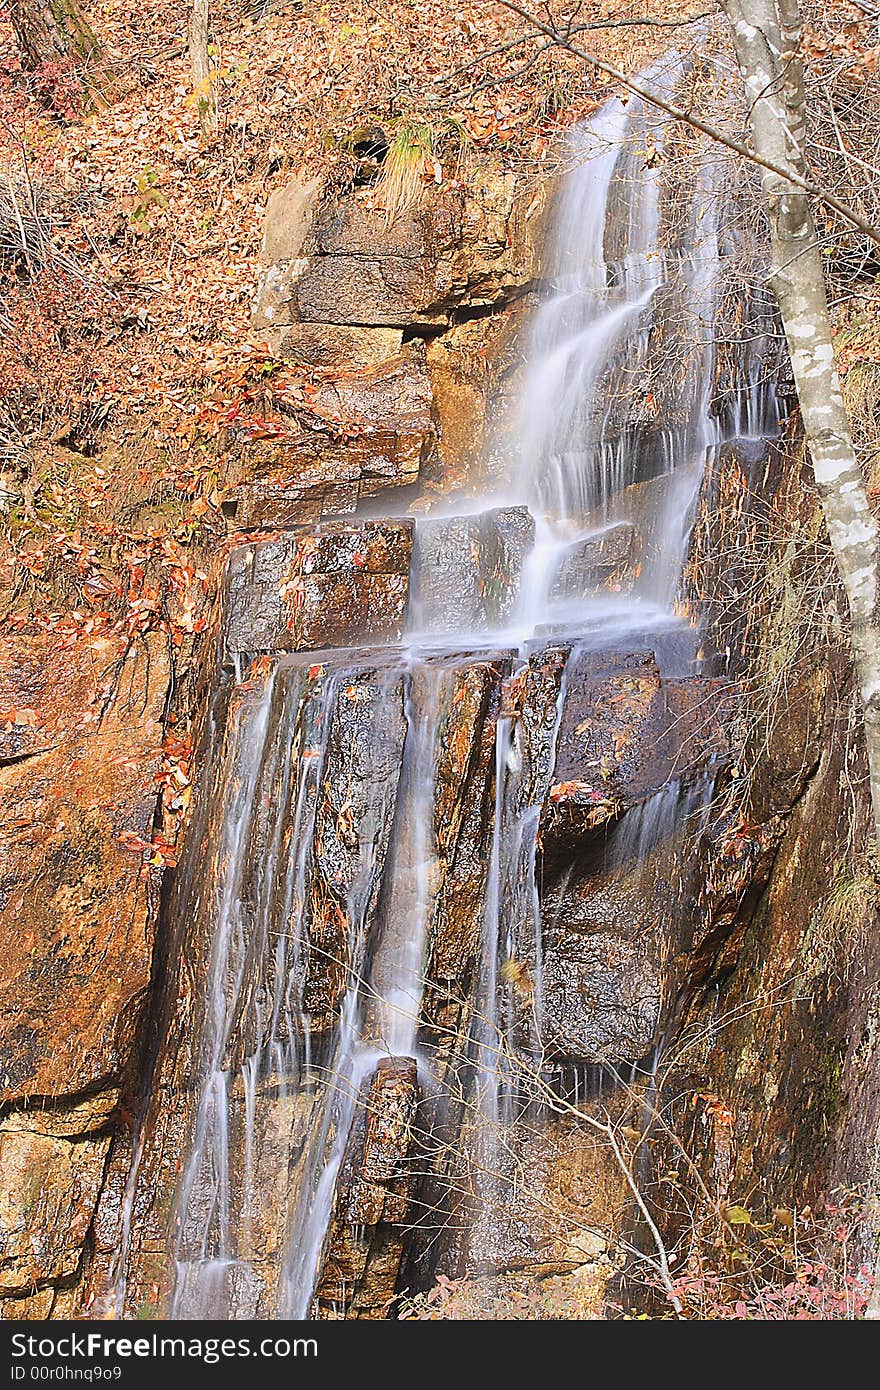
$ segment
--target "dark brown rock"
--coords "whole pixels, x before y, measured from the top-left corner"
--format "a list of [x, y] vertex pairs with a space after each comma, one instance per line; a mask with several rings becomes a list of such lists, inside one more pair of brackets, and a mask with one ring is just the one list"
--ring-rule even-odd
[[524, 562], [534, 542], [534, 521], [525, 507], [495, 509], [484, 513], [455, 517], [428, 518], [417, 523], [415, 559], [419, 625], [431, 631], [468, 632], [502, 624], [513, 616]]
[[569, 662], [565, 704], [559, 726], [554, 782], [542, 811], [542, 835], [546, 847], [556, 838], [567, 844], [585, 832], [594, 831], [617, 818], [628, 808], [659, 792], [671, 780], [691, 780], [712, 767], [717, 772], [728, 757], [727, 727], [733, 712], [733, 694], [727, 682], [702, 679], [662, 680], [652, 653], [597, 653], [588, 651]]
[[542, 978], [542, 1042], [552, 1057], [571, 1057], [593, 1061], [634, 1061], [646, 1055], [656, 1034], [661, 998], [662, 980], [657, 964], [641, 947], [613, 934], [561, 932], [544, 954]]
[[318, 1317], [385, 1318], [392, 1302], [402, 1253], [412, 1179], [413, 1128], [419, 1095], [416, 1064], [411, 1058], [383, 1058], [362, 1091], [343, 1161], [316, 1294]]
[[225, 642], [229, 656], [354, 645], [374, 641], [393, 641], [401, 636], [408, 594], [412, 522], [326, 523], [310, 534], [287, 534], [237, 546], [230, 554], [227, 571]]
[[603, 590], [613, 592], [629, 592], [638, 578], [639, 568], [637, 561], [639, 547], [634, 527], [622, 521], [572, 544], [567, 549], [551, 588], [551, 598], [570, 598], [593, 594]]
[[455, 672], [442, 707], [438, 730], [438, 762], [436, 771], [435, 820], [437, 863], [434, 906], [428, 929], [424, 992], [421, 1015], [425, 1038], [445, 1056], [455, 1052], [462, 1041], [458, 1036], [459, 1022], [467, 1008], [481, 955], [483, 903], [493, 824], [495, 744], [503, 678], [510, 666], [504, 658], [493, 661], [478, 661]]
[[[241, 453], [238, 520], [245, 525], [284, 526], [335, 513], [353, 512], [360, 501], [389, 489], [410, 487], [418, 483], [423, 466], [434, 456], [436, 437], [433, 398], [422, 343], [409, 343], [386, 359], [357, 368], [356, 354], [342, 373], [329, 374], [315, 383], [310, 405], [318, 424], [313, 428], [291, 425], [286, 441], [239, 445]], [[346, 350], [364, 355], [362, 342], [346, 344], [350, 329], [312, 327], [305, 344], [313, 356], [338, 359]]]
[[333, 703], [321, 788], [315, 818], [308, 891], [303, 920], [308, 942], [302, 1003], [315, 1033], [326, 1031], [335, 1017], [353, 970], [359, 973], [370, 938], [393, 822], [406, 728], [403, 704], [403, 677], [397, 672], [355, 671], [341, 676]]

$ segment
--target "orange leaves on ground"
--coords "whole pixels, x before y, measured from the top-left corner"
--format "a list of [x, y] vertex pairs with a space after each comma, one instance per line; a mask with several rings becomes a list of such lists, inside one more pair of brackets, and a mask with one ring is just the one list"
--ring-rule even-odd
[[549, 799], [554, 802], [581, 797], [585, 797], [590, 800], [597, 801], [602, 801], [606, 799], [601, 792], [593, 788], [586, 781], [574, 779], [560, 782], [551, 787], [549, 794]]
[[116, 838], [119, 845], [125, 850], [141, 854], [144, 868], [171, 866], [176, 865], [176, 850], [174, 845], [160, 836], [148, 841], [132, 831], [123, 831]]
[[9, 732], [15, 727], [36, 727], [40, 721], [36, 710], [28, 708], [11, 708], [0, 711], [0, 722], [4, 727], [4, 732]]

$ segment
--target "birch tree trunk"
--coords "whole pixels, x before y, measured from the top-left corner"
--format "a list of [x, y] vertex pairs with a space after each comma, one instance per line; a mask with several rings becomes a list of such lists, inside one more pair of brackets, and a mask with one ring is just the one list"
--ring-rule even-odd
[[[790, 180], [765, 168], [761, 173], [771, 230], [771, 285], [778, 302], [788, 344], [806, 439], [833, 552], [846, 590], [851, 618], [853, 656], [861, 693], [875, 827], [880, 848], [880, 616], [878, 612], [878, 568], [880, 533], [868, 500], [864, 477], [855, 453], [834, 357], [822, 259], [808, 194]], [[801, 19], [797, 0], [720, 0], [728, 20], [748, 100], [751, 138], [757, 155], [803, 179], [809, 172], [805, 152], [805, 86], [799, 48]]]
[[189, 30], [189, 51], [194, 87], [203, 134], [207, 136], [215, 134], [218, 128], [217, 97], [208, 48], [209, 38], [209, 0], [192, 0]]

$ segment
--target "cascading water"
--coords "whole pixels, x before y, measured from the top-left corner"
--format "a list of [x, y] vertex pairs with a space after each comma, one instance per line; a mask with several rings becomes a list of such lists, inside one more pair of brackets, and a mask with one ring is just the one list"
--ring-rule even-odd
[[[735, 431], [770, 434], [778, 424], [772, 391], [752, 368], [713, 406], [721, 169], [706, 156], [693, 181], [684, 236], [668, 249], [663, 126], [639, 101], [611, 101], [571, 138], [572, 171], [561, 184], [547, 274], [553, 290], [534, 315], [509, 485], [466, 515], [433, 515], [417, 523], [407, 635], [395, 643], [259, 658], [244, 677], [229, 675], [224, 743], [210, 751], [202, 796], [223, 814], [192, 832], [173, 907], [184, 941], [163, 1026], [193, 1036], [156, 1070], [154, 1116], [167, 1103], [169, 1141], [139, 1141], [122, 1223], [126, 1241], [141, 1191], [164, 1174], [171, 1216], [156, 1214], [152, 1231], [173, 1231], [172, 1314], [184, 1317], [310, 1316], [319, 1305], [346, 1313], [353, 1267], [370, 1270], [362, 1214], [403, 1170], [373, 1165], [369, 1201], [350, 1172], [374, 1087], [386, 1084], [394, 1066], [436, 1096], [450, 1053], [451, 1018], [464, 1017], [465, 1053], [476, 1078], [469, 1109], [481, 1176], [474, 1184], [470, 1263], [479, 1268], [491, 1251], [489, 1207], [505, 1200], [504, 1148], [521, 1112], [518, 1058], [533, 1075], [557, 1074], [577, 1097], [620, 1064], [632, 1068], [656, 1043], [660, 1004], [657, 968], [621, 930], [609, 932], [583, 875], [564, 864], [573, 825], [596, 841], [608, 902], [630, 893], [630, 865], [646, 866], [705, 807], [712, 776], [685, 778], [673, 755], [663, 784], [618, 788], [629, 732], [613, 731], [609, 752], [577, 753], [583, 727], [569, 710], [619, 700], [625, 714], [661, 707], [670, 728], [695, 668], [696, 639], [673, 609], [690, 522], [707, 455]], [[661, 298], [689, 328], [675, 387], [634, 414], [626, 400], [649, 369]], [[430, 973], [439, 938], [465, 907], [475, 925], [473, 986], [457, 941], [442, 988]], [[669, 87], [681, 70], [672, 60], [646, 78]], [[618, 1001], [642, 970], [629, 1017]], [[168, 1144], [181, 1146], [183, 1160], [168, 1179]], [[489, 826], [483, 847], [467, 815]], [[119, 1261], [118, 1304], [124, 1297], [125, 1249]], [[572, 980], [592, 983], [572, 1006]], [[484, 778], [470, 804], [460, 788]], [[472, 991], [463, 1015], [454, 986]], [[332, 1242], [348, 1220], [342, 1248]]]

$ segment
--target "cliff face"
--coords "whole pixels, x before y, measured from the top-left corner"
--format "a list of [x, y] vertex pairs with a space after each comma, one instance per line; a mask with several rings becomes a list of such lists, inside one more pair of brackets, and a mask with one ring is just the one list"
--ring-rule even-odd
[[[837, 1188], [842, 1205], [876, 1189], [878, 1141], [876, 933], [878, 900], [865, 760], [843, 624], [844, 608], [803, 447], [794, 428], [766, 458], [751, 451], [728, 451], [704, 483], [686, 578], [690, 597], [722, 665], [742, 686], [741, 774], [713, 828], [701, 901], [702, 920], [686, 970], [676, 1024], [676, 1046], [665, 1083], [670, 1108], [713, 1196], [723, 1205], [744, 1204], [757, 1221], [818, 1204]], [[854, 1239], [849, 1258], [873, 1263], [868, 1221]], [[661, 1139], [658, 1166], [672, 1157]]]
[[[3, 1114], [0, 1143], [4, 1195], [0, 1215], [0, 1294], [5, 1317], [66, 1317], [105, 1284], [119, 1242], [133, 1127], [139, 1110], [151, 1024], [171, 945], [154, 954], [162, 878], [174, 850], [162, 840], [161, 794], [169, 771], [162, 752], [176, 668], [175, 719], [187, 714], [188, 678], [199, 659], [156, 633], [142, 639], [40, 636], [6, 640], [0, 673], [3, 719], [0, 795], [5, 806], [0, 931], [6, 998], [0, 1043]], [[438, 485], [479, 454], [491, 371], [488, 348], [508, 332], [510, 315], [535, 278], [539, 200], [500, 173], [480, 187], [392, 225], [356, 198], [332, 199], [313, 185], [294, 183], [270, 200], [255, 326], [264, 330], [277, 356], [315, 365], [315, 409], [350, 421], [349, 437], [315, 429], [277, 447], [230, 433], [231, 456], [239, 477], [229, 507], [238, 526], [278, 527], [349, 514], [372, 499]], [[375, 527], [374, 544], [356, 528], [353, 545], [331, 527], [322, 543], [326, 560], [296, 578], [297, 554], [266, 540], [256, 565], [277, 609], [279, 587], [290, 581], [276, 634], [256, 634], [253, 621], [274, 621], [248, 573], [252, 610], [226, 629], [227, 652], [267, 650], [316, 647], [340, 641], [347, 628], [385, 639], [398, 630], [406, 600], [410, 541]], [[140, 1302], [153, 1303], [157, 1295], [146, 1278]], [[285, 625], [295, 611], [296, 632]]]
[[122, 1122], [119, 1099], [123, 1078], [138, 1052], [141, 1009], [149, 986], [161, 871], [151, 864], [165, 705], [171, 672], [164, 641], [151, 639], [131, 647], [119, 639], [77, 640], [63, 648], [55, 638], [23, 638], [7, 647], [1, 677], [6, 720], [1, 778], [4, 826], [2, 913], [3, 992], [2, 1065], [4, 1116], [0, 1130], [0, 1167], [3, 1175], [2, 1286], [11, 1315], [44, 1316], [65, 1305], [65, 1291], [78, 1279], [114, 1131]]
[[[211, 918], [178, 915], [189, 875], [218, 876], [240, 785], [236, 760], [264, 710], [278, 764], [253, 762], [256, 798], [239, 880], [243, 922], [259, 921], [265, 853], [288, 865], [310, 933], [297, 1009], [276, 1008], [280, 967], [271, 953], [243, 952], [234, 1023], [215, 1064], [234, 1078], [231, 1186], [249, 1207], [251, 1265], [216, 1274], [237, 1315], [274, 1314], [291, 1198], [322, 1116], [310, 1087], [291, 1095], [271, 1072], [258, 1089], [243, 1065], [260, 1030], [282, 1053], [301, 1042], [304, 1012], [319, 1055], [344, 1010], [345, 974], [369, 959], [388, 903], [379, 891], [395, 819], [406, 805], [403, 672], [384, 661], [337, 669], [337, 649], [398, 640], [414, 574], [440, 574], [437, 592], [418, 591], [425, 612], [448, 613], [452, 601], [500, 612], [531, 540], [528, 518], [502, 511], [426, 526], [414, 561], [412, 522], [365, 519], [456, 488], [493, 458], [522, 356], [527, 297], [538, 286], [543, 197], [504, 174], [389, 224], [357, 194], [335, 199], [299, 180], [270, 200], [255, 321], [277, 359], [311, 364], [314, 416], [348, 423], [257, 442], [231, 432], [235, 525], [263, 533], [236, 538], [201, 659], [214, 699], [203, 703], [199, 793], [179, 870], [164, 880], [158, 832], [163, 725], [174, 675], [164, 641], [19, 641], [0, 674], [6, 718], [0, 785], [9, 833], [3, 872], [2, 949], [10, 985], [2, 1032], [0, 1287], [6, 1316], [44, 1318], [111, 1311], [125, 1243], [128, 1310], [168, 1313], [170, 1240], [198, 1248], [212, 1198], [207, 1160], [190, 1173], [192, 1227], [179, 1232], [175, 1205], [201, 1049]], [[662, 669], [649, 642], [584, 660], [548, 638], [513, 683], [509, 651], [463, 661], [415, 695], [438, 716], [433, 772], [438, 851], [420, 1025], [448, 1094], [421, 1095], [413, 1064], [397, 1056], [358, 1078], [365, 1109], [346, 1142], [317, 1295], [320, 1316], [385, 1316], [398, 1286], [417, 1287], [438, 1267], [467, 1278], [477, 1311], [549, 1280], [569, 1312], [597, 1314], [616, 1236], [631, 1223], [621, 1168], [578, 1122], [577, 1107], [616, 1125], [648, 1198], [666, 1212], [674, 1154], [650, 1122], [662, 1110], [717, 1201], [797, 1208], [831, 1186], [876, 1180], [880, 1105], [875, 885], [867, 868], [868, 808], [845, 645], [807, 475], [794, 429], [772, 446], [739, 443], [721, 451], [703, 481], [686, 574], [686, 595], [715, 663], [699, 683]], [[524, 935], [510, 951], [511, 1037], [529, 1055], [534, 973], [540, 963], [557, 1116], [539, 1135], [525, 1124], [510, 1147], [514, 1174], [529, 1174], [513, 1209], [469, 1212], [453, 1153], [468, 1148], [469, 1095], [460, 1080], [476, 1008], [501, 721], [518, 724], [526, 754], [521, 808], [540, 804], [540, 904], [551, 923], [538, 964]], [[571, 556], [558, 582], [604, 594], [636, 586], [669, 494], [660, 476], [625, 489], [629, 517]], [[620, 420], [615, 437], [663, 453], [656, 421], [679, 310], [673, 300], [660, 309], [639, 373], [639, 416]], [[671, 781], [691, 789], [694, 812], [712, 806], [696, 836], [660, 819], [647, 855], [606, 856], [606, 836], [656, 804]], [[315, 855], [299, 869], [272, 826], [279, 805], [312, 819]], [[730, 356], [719, 367], [715, 413], [734, 413], [751, 366]], [[659, 1069], [609, 1091], [605, 1063], [637, 1063], [663, 1044]], [[443, 1241], [402, 1235], [420, 1208], [453, 1216]], [[304, 749], [320, 751], [322, 779], [295, 771]], [[465, 1210], [478, 1237], [454, 1234]], [[256, 1167], [241, 1136], [256, 1135]], [[564, 675], [567, 704], [554, 726]]]

